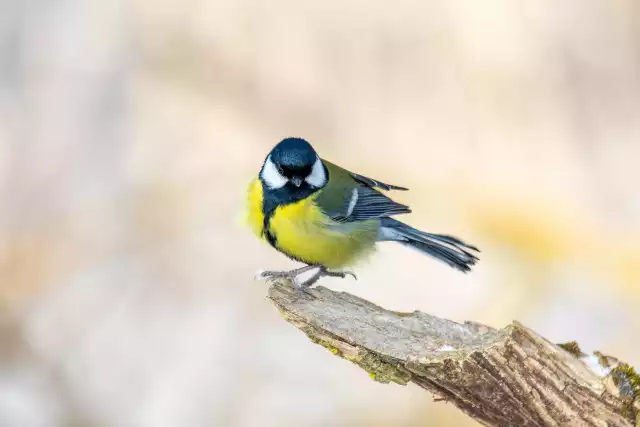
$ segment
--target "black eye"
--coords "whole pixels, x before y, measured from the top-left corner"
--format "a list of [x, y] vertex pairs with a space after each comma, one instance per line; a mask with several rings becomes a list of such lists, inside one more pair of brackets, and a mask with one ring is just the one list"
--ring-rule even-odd
[[284, 176], [284, 171], [281, 165], [277, 165], [277, 170], [279, 174]]

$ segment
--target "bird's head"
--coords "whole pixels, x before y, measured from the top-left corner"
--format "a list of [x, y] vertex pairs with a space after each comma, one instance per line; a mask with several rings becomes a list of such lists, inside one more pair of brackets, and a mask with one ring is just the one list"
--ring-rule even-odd
[[320, 158], [312, 147], [306, 140], [299, 138], [286, 138], [276, 145], [267, 157], [260, 174], [262, 181], [272, 190], [278, 189], [288, 186], [295, 188], [309, 187], [317, 189], [323, 187], [327, 181], [327, 174], [326, 169]]

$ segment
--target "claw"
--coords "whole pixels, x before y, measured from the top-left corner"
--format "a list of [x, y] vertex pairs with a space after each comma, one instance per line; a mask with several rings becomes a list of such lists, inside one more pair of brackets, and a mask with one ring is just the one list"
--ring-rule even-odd
[[357, 280], [357, 276], [353, 272], [349, 271], [341, 271], [337, 272], [327, 272], [327, 276], [328, 275], [332, 277], [346, 278], [346, 276], [350, 276]]
[[329, 271], [325, 269], [325, 270], [322, 271], [322, 275], [330, 277], [344, 278], [348, 275], [352, 276], [355, 280], [357, 280], [357, 276], [353, 272], [349, 271], [341, 271], [335, 272]]

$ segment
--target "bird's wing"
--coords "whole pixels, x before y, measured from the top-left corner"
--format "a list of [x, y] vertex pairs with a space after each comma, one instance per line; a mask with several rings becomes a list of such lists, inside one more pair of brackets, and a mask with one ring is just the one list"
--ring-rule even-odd
[[361, 221], [391, 216], [401, 214], [410, 213], [411, 211], [408, 206], [395, 202], [383, 194], [370, 187], [361, 187], [354, 188], [345, 211], [339, 213], [335, 218], [339, 222]]
[[363, 177], [357, 178], [352, 173], [325, 161], [326, 166], [329, 172], [329, 181], [316, 198], [317, 205], [329, 216], [334, 220], [340, 222], [350, 222], [374, 219], [411, 212], [408, 206], [396, 202], [372, 187], [389, 186], [366, 178], [371, 184], [362, 181]]
[[384, 182], [351, 172], [332, 163], [326, 160], [322, 159], [323, 162], [328, 169], [330, 174], [337, 174], [342, 178], [349, 176], [355, 181], [361, 185], [375, 189], [380, 189], [388, 191], [391, 190], [395, 190], [408, 191], [408, 188], [403, 187], [384, 183]]

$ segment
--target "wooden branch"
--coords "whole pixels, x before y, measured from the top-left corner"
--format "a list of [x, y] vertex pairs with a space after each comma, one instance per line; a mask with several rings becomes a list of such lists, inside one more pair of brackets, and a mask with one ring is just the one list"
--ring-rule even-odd
[[335, 354], [356, 364], [367, 371], [373, 379], [385, 383], [392, 382], [404, 385], [411, 382], [433, 393], [437, 399], [451, 402], [474, 419], [487, 426], [572, 426], [625, 427], [640, 426], [640, 397], [640, 380], [632, 369], [612, 358], [600, 357], [604, 377], [588, 366], [577, 345], [570, 352], [548, 341], [516, 321], [501, 330], [471, 322], [458, 323], [419, 312], [401, 313], [390, 311], [347, 293], [335, 292], [323, 287], [318, 287], [299, 297], [288, 281], [277, 281], [269, 288], [269, 297], [279, 309], [286, 320], [305, 333], [312, 341], [325, 347]]

